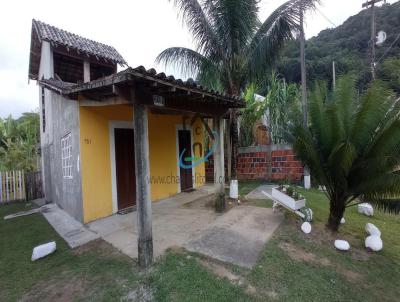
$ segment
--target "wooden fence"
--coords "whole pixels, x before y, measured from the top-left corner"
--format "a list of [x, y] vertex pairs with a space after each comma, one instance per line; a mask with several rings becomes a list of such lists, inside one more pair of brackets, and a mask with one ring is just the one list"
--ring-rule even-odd
[[41, 172], [30, 172], [26, 173], [23, 171], [5, 171], [0, 173], [0, 204], [3, 203], [15, 201], [20, 201], [31, 200], [43, 197], [42, 187]]
[[45, 197], [44, 196], [42, 186], [42, 175], [40, 171], [35, 171], [37, 172], [31, 172], [25, 173], [25, 184], [26, 200], [32, 200]]

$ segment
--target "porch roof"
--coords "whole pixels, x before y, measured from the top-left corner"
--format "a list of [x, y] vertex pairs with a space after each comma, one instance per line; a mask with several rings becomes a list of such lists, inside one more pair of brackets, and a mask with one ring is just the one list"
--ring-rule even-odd
[[39, 84], [58, 93], [67, 96], [72, 99], [77, 99], [79, 95], [83, 95], [100, 103], [105, 101], [110, 97], [114, 97], [122, 94], [126, 87], [134, 86], [136, 91], [143, 97], [148, 99], [150, 95], [159, 95], [164, 97], [168, 100], [178, 98], [184, 101], [223, 106], [225, 108], [240, 108], [245, 106], [245, 102], [242, 98], [219, 92], [197, 84], [192, 78], [185, 81], [179, 79], [175, 79], [172, 75], [168, 76], [163, 73], [157, 73], [154, 68], [146, 70], [144, 66], [140, 66], [135, 68], [128, 68], [122, 71], [109, 76], [85, 83], [76, 84], [63, 82], [59, 80], [51, 79], [43, 79], [39, 81]]

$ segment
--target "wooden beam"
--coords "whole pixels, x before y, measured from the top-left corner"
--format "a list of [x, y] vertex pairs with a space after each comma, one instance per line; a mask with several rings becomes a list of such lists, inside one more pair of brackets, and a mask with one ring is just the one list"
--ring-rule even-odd
[[212, 142], [218, 145], [214, 153], [214, 175], [215, 197], [215, 208], [217, 212], [222, 212], [226, 209], [225, 192], [225, 180], [224, 157], [224, 135], [223, 118], [219, 116], [214, 118], [214, 130], [217, 134], [216, 141]]
[[84, 60], [83, 68], [84, 70], [83, 69], [84, 82], [87, 83], [85, 82], [90, 82], [90, 62], [88, 60]]
[[150, 173], [148, 133], [148, 109], [146, 105], [139, 103], [135, 96], [134, 86], [131, 89], [131, 96], [133, 96], [134, 124], [135, 167], [136, 177], [136, 194], [137, 210], [138, 232], [138, 259], [140, 267], [147, 267], [151, 265], [153, 260], [152, 218], [151, 197], [150, 188]]

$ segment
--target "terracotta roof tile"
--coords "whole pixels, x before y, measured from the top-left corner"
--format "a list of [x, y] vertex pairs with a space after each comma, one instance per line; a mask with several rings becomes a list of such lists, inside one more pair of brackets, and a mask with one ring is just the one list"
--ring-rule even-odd
[[40, 40], [43, 40], [62, 45], [66, 47], [74, 49], [84, 53], [102, 58], [119, 64], [126, 65], [127, 63], [114, 47], [101, 43], [85, 38], [58, 28], [40, 21], [32, 19], [32, 25], [36, 32]]

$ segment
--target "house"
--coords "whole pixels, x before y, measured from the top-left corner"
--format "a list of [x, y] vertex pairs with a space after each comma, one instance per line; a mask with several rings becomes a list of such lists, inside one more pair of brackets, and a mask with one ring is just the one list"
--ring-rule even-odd
[[[229, 109], [243, 107], [245, 102], [237, 97], [225, 95], [198, 85], [192, 80], [183, 81], [141, 66], [117, 71], [117, 65], [127, 66], [126, 61], [113, 47], [84, 38], [33, 19], [32, 24], [29, 72], [29, 79], [37, 80], [39, 84], [42, 171], [46, 201], [55, 203], [76, 219], [85, 223], [137, 206], [139, 222], [144, 224], [140, 229], [139, 239], [146, 246], [141, 249], [150, 249], [151, 235], [151, 202], [171, 196], [185, 190], [195, 189], [205, 183], [205, 161], [212, 152], [216, 163], [216, 191], [223, 195], [223, 183], [224, 177], [223, 164], [223, 143], [219, 143], [219, 137], [223, 137], [223, 120]], [[203, 146], [208, 135], [215, 146], [206, 155]], [[214, 130], [209, 129], [204, 119], [214, 119]]]

